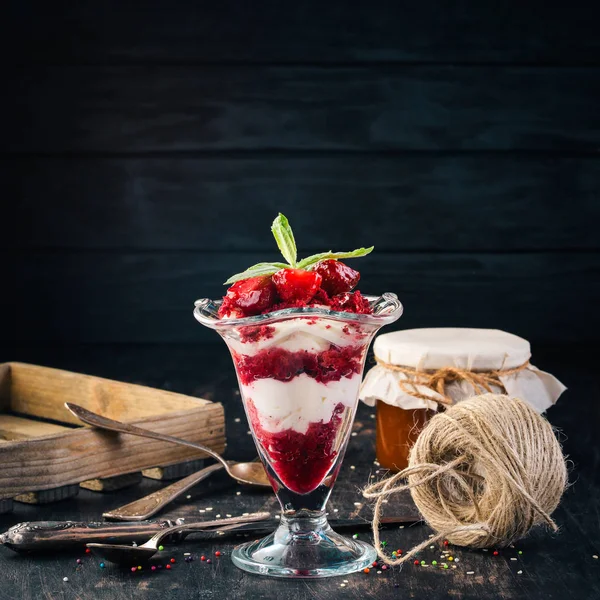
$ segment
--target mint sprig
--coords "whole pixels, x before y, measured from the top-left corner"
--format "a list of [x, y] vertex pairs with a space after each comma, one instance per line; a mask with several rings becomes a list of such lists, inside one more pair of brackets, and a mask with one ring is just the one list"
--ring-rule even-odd
[[297, 256], [297, 248], [292, 230], [288, 220], [282, 213], [279, 213], [273, 222], [271, 229], [280, 250], [283, 256], [292, 268], [296, 268]]
[[296, 268], [308, 270], [322, 260], [355, 258], [364, 256], [372, 252], [374, 247], [356, 249], [349, 252], [335, 252], [329, 251], [312, 255], [297, 262], [297, 249], [294, 236], [288, 220], [283, 214], [279, 213], [272, 225], [271, 229], [280, 250], [287, 263], [273, 262], [264, 262], [256, 264], [237, 274], [230, 277], [224, 284], [228, 285], [252, 277], [272, 275], [283, 268]]

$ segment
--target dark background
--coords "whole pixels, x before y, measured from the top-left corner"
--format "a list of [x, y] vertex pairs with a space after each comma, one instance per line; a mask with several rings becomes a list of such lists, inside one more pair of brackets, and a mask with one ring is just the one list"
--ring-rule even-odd
[[7, 355], [51, 359], [56, 348], [103, 345], [222, 344], [215, 334], [195, 324], [191, 312], [194, 299], [223, 293], [222, 280], [259, 260], [278, 259], [269, 224], [279, 210], [289, 216], [302, 254], [375, 244], [374, 254], [353, 264], [363, 272], [362, 292], [396, 291], [407, 309], [397, 327], [466, 326], [503, 328], [532, 340], [534, 347], [595, 344], [600, 332], [600, 37], [591, 3], [556, 9], [541, 3], [429, 2], [408, 3], [286, 2], [105, 2], [52, 3], [27, 1], [9, 3], [2, 20], [5, 63], [0, 161], [3, 205], [1, 252], [9, 277], [1, 301], [0, 336]]

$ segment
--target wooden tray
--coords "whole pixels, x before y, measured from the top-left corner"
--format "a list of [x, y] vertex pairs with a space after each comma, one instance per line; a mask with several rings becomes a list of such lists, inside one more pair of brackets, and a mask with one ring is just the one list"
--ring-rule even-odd
[[[146, 470], [151, 477], [160, 477], [163, 472], [154, 468], [173, 469], [170, 465], [205, 458], [205, 453], [177, 445], [133, 436], [102, 431], [84, 426], [63, 406], [66, 401], [73, 402], [106, 416], [206, 445], [219, 453], [225, 450], [224, 410], [221, 404], [176, 393], [23, 363], [0, 363], [0, 500], [0, 510], [10, 508], [11, 497], [26, 502], [44, 501], [44, 491], [54, 491], [45, 499], [57, 499], [82, 482], [89, 489], [117, 489], [121, 483], [134, 484], [137, 478], [126, 475]], [[178, 477], [190, 470], [175, 467]], [[62, 490], [55, 498], [56, 487]]]

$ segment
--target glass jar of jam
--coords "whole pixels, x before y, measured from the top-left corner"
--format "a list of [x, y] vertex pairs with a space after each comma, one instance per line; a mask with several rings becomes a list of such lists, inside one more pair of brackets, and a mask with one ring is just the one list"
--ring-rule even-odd
[[487, 385], [493, 393], [506, 393], [523, 399], [539, 412], [543, 412], [552, 405], [566, 388], [553, 376], [538, 369], [530, 363], [531, 353], [529, 341], [512, 334], [498, 330], [457, 328], [430, 328], [398, 331], [377, 336], [373, 348], [377, 364], [368, 371], [361, 387], [360, 399], [370, 406], [376, 406], [376, 449], [377, 459], [381, 466], [394, 471], [401, 470], [407, 466], [410, 449], [430, 418], [444, 407], [482, 393]]
[[381, 466], [392, 471], [399, 471], [407, 467], [410, 449], [428, 420], [434, 415], [435, 411], [426, 408], [414, 409], [403, 409], [379, 400], [376, 406], [376, 457]]

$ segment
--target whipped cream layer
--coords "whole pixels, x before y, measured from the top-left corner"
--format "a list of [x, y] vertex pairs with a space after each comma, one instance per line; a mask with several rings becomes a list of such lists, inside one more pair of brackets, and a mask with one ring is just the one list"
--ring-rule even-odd
[[321, 384], [304, 373], [287, 382], [270, 379], [257, 379], [249, 385], [242, 385], [241, 389], [245, 399], [251, 399], [255, 407], [262, 428], [272, 434], [289, 429], [304, 434], [308, 430], [310, 423], [329, 422], [337, 405], [341, 404], [348, 408], [352, 408], [356, 402], [362, 378], [360, 374]]
[[332, 345], [343, 347], [362, 343], [369, 334], [363, 326], [325, 319], [318, 318], [296, 318], [274, 323], [265, 327], [269, 328], [271, 335], [262, 337], [257, 340], [244, 341], [231, 337], [227, 337], [227, 343], [236, 353], [251, 356], [271, 347], [278, 347], [293, 352], [299, 351], [318, 352], [326, 350]]

